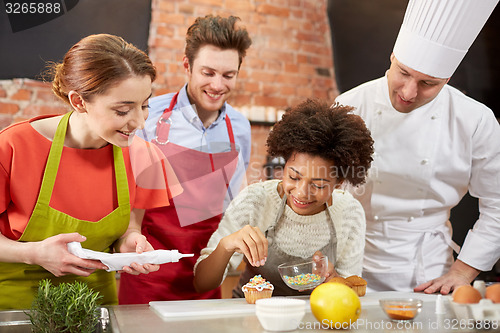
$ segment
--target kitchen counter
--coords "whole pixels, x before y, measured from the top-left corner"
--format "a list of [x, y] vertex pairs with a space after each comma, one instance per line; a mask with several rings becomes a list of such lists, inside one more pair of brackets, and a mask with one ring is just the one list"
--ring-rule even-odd
[[[171, 315], [167, 312], [162, 315], [153, 307], [145, 305], [116, 306], [111, 308], [111, 325], [114, 332], [129, 333], [134, 332], [202, 332], [206, 333], [243, 332], [265, 332], [253, 311], [245, 313], [246, 300], [242, 299], [227, 299], [223, 300], [181, 301], [173, 302], [167, 302], [169, 307], [175, 304], [179, 314]], [[442, 315], [435, 314], [435, 301], [438, 295], [429, 295], [418, 293], [381, 292], [383, 293], [369, 293], [360, 299], [362, 303], [362, 313], [357, 322], [342, 332], [372, 332], [376, 331], [419, 332], [500, 332], [500, 322], [493, 323], [497, 329], [481, 330], [478, 323], [456, 319], [450, 305], [446, 301], [446, 313]], [[420, 298], [423, 302], [422, 312], [411, 322], [393, 322], [387, 317], [378, 304], [378, 300], [384, 298], [409, 298]], [[325, 328], [313, 316], [308, 305], [306, 314], [296, 331], [319, 332], [325, 332]], [[205, 305], [208, 311], [217, 311], [218, 307], [226, 307], [228, 311], [224, 314], [212, 315], [203, 315], [202, 309]], [[192, 314], [188, 313], [190, 308], [194, 310]], [[231, 308], [237, 313], [231, 314]], [[308, 297], [297, 297], [304, 299], [308, 300]]]
[[[254, 305], [248, 305], [244, 299], [213, 300], [154, 302], [152, 306], [148, 305], [121, 305], [108, 307], [110, 323], [106, 332], [125, 333], [147, 332], [204, 333], [265, 332], [254, 313]], [[441, 315], [435, 314], [435, 302], [438, 295], [429, 295], [417, 293], [383, 292], [381, 293], [369, 293], [360, 298], [362, 305], [362, 313], [357, 322], [341, 332], [481, 332], [485, 333], [500, 332], [499, 321], [489, 324], [495, 326], [488, 330], [481, 329], [481, 323], [456, 319], [449, 303], [445, 301], [446, 313]], [[423, 301], [422, 311], [413, 321], [405, 322], [393, 322], [385, 314], [379, 306], [378, 301], [383, 298], [417, 298]], [[30, 332], [29, 323], [23, 311], [0, 311], [0, 332]], [[326, 332], [326, 326], [315, 320], [308, 303], [306, 314], [296, 331], [313, 332]], [[308, 301], [308, 296], [298, 297]], [[4, 318], [11, 318], [10, 323]]]

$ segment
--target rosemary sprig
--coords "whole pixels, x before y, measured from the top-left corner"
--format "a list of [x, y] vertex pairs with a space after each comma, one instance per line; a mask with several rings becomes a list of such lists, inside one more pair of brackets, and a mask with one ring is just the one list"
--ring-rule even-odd
[[68, 283], [62, 283], [56, 286], [52, 285], [50, 280], [42, 280], [39, 284], [38, 292], [34, 299], [31, 309], [28, 315], [32, 324], [32, 332], [38, 333], [61, 332], [75, 333], [79, 332], [86, 333], [94, 332], [97, 326], [99, 319], [99, 312], [98, 310], [99, 302], [102, 297], [91, 289], [84, 283], [80, 282]]

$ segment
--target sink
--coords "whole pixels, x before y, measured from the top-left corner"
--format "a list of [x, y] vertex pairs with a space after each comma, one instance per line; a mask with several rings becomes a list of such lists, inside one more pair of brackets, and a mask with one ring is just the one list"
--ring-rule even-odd
[[0, 331], [3, 333], [24, 333], [22, 332], [31, 333], [31, 324], [28, 315], [24, 311], [20, 310], [13, 310], [9, 311], [0, 311]]
[[[0, 311], [0, 332], [5, 333], [31, 333], [31, 323], [29, 317], [26, 312], [30, 312], [23, 310], [10, 310], [6, 311]], [[95, 331], [97, 333], [105, 333], [112, 332], [110, 322], [110, 318], [109, 314], [112, 310], [102, 307], [104, 308], [100, 308], [101, 314], [100, 318], [99, 323]]]

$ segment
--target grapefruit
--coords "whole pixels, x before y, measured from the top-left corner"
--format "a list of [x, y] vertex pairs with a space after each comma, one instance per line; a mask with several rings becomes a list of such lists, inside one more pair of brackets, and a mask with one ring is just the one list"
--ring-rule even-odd
[[315, 288], [311, 294], [310, 301], [311, 310], [316, 319], [324, 326], [328, 326], [331, 328], [347, 328], [357, 320], [361, 313], [361, 303], [356, 293], [349, 287], [340, 283], [332, 283], [324, 283]]

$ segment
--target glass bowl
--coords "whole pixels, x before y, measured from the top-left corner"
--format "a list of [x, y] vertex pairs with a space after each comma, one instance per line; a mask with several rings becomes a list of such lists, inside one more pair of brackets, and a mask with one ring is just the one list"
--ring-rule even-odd
[[327, 256], [322, 256], [318, 261], [314, 261], [312, 258], [285, 263], [279, 265], [278, 270], [282, 279], [287, 286], [295, 290], [302, 291], [312, 289], [324, 282], [326, 274], [328, 270], [328, 260]]
[[408, 298], [410, 299], [383, 299], [379, 300], [380, 305], [385, 313], [391, 320], [396, 321], [406, 321], [413, 320], [418, 314], [421, 310], [423, 304], [422, 300]]

